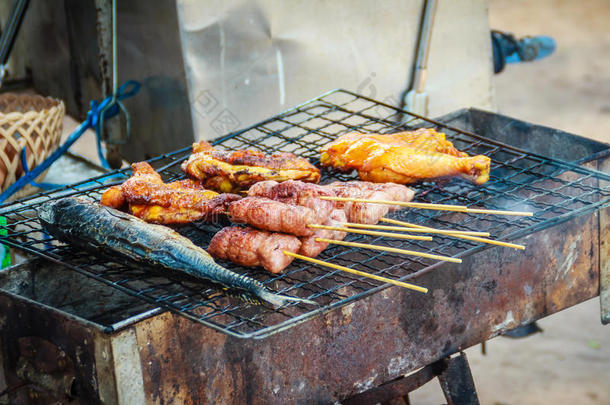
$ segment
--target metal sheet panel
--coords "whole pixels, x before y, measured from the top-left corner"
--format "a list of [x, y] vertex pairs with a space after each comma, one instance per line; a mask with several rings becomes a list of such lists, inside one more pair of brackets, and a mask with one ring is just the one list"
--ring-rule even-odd
[[[264, 1], [252, 2], [241, 0], [215, 1], [177, 0], [191, 106], [196, 135], [199, 139], [210, 139], [249, 125], [331, 89], [346, 88], [393, 105], [400, 105], [403, 93], [407, 90], [416, 51], [415, 47], [422, 10], [422, 1], [396, 1], [372, 2], [364, 0], [352, 1]], [[467, 106], [493, 107], [491, 84], [491, 56], [486, 4], [465, 0], [454, 5], [440, 5], [432, 38], [428, 84], [431, 94], [430, 113], [434, 115]], [[464, 15], [463, 19], [454, 18], [456, 12]]]

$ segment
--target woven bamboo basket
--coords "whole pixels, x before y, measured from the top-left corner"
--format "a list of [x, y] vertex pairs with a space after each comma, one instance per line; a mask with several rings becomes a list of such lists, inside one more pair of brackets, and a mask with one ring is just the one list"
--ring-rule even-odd
[[[65, 109], [63, 101], [49, 97], [45, 97], [38, 95], [26, 95], [7, 93], [0, 95], [0, 190], [4, 191], [20, 177], [25, 173], [21, 161], [21, 151], [26, 148], [27, 166], [30, 171], [57, 149], [61, 139]], [[11, 199], [22, 197], [38, 190], [34, 187], [28, 185], [15, 194]], [[42, 181], [46, 175], [46, 170], [35, 181]]]

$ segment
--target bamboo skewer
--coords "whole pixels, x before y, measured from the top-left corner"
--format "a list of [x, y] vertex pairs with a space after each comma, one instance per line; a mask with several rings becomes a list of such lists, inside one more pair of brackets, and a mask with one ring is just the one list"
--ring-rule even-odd
[[377, 245], [352, 242], [328, 239], [320, 238], [315, 238], [315, 242], [319, 242], [354, 247], [377, 250], [389, 252], [423, 257], [438, 260], [456, 263], [461, 263], [462, 259], [437, 255], [427, 253], [396, 248]]
[[312, 258], [284, 250], [283, 253], [286, 255], [290, 256], [306, 261], [339, 270], [353, 274], [373, 279], [387, 283], [417, 291], [425, 293], [429, 292], [427, 288], [399, 281], [357, 270], [335, 264]]
[[[489, 232], [462, 231], [458, 230], [443, 230], [439, 229], [412, 225], [408, 226], [390, 226], [355, 223], [351, 223], [343, 223], [344, 226], [352, 228], [375, 229], [381, 230], [396, 231], [419, 233], [432, 233], [446, 235], [453, 235], [486, 236], [490, 236]], [[381, 218], [382, 222], [385, 218]]]
[[401, 201], [365, 199], [344, 197], [320, 196], [319, 199], [326, 200], [348, 202], [370, 203], [381, 204], [396, 205], [406, 207], [423, 209], [447, 211], [453, 211], [467, 213], [489, 214], [500, 215], [525, 216], [533, 216], [533, 212], [531, 212], [496, 210], [491, 210], [474, 208], [470, 208], [465, 206], [425, 203], [405, 202]]
[[[521, 250], [525, 249], [524, 245], [517, 244], [490, 239], [472, 236], [461, 234], [452, 234], [447, 236], [484, 243], [513, 248]], [[381, 221], [398, 225], [401, 225], [405, 227], [412, 226], [422, 229], [427, 229], [428, 227], [413, 224], [406, 222], [401, 221], [387, 218], [382, 218]], [[409, 232], [413, 232], [413, 230], [409, 230]], [[403, 228], [404, 230], [409, 229], [407, 228]]]
[[307, 225], [312, 228], [332, 230], [345, 232], [376, 236], [386, 237], [390, 237], [402, 239], [416, 240], [427, 241], [432, 241], [432, 237], [428, 236], [411, 235], [386, 232], [381, 232], [362, 230], [331, 226], [312, 224]]
[[397, 205], [405, 207], [427, 209], [438, 210], [455, 211], [464, 212], [469, 208], [465, 206], [424, 203], [409, 202], [389, 200], [378, 200], [344, 197], [324, 196], [320, 196], [316, 198], [324, 200], [348, 202], [371, 203], [380, 204]]
[[471, 208], [467, 208], [466, 213], [481, 214], [499, 215], [520, 216], [533, 216], [533, 212], [525, 211], [520, 211], [498, 210], [485, 209]]

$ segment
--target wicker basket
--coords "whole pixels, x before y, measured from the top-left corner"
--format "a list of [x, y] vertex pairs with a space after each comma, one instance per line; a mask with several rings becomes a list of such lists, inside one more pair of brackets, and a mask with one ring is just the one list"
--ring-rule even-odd
[[[0, 188], [3, 192], [20, 177], [25, 173], [21, 163], [21, 150], [26, 147], [27, 165], [30, 170], [43, 161], [58, 147], [61, 138], [65, 108], [64, 104], [61, 100], [37, 95], [22, 95], [8, 93], [0, 95]], [[17, 193], [13, 198], [23, 196], [31, 193], [36, 189], [29, 185]], [[46, 171], [35, 180], [40, 182], [46, 176]]]

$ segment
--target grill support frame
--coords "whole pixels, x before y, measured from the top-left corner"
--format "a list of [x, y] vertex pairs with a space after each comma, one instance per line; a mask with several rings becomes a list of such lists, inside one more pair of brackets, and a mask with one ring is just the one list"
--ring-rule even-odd
[[[410, 282], [427, 286], [432, 292], [426, 296], [396, 288], [388, 288], [261, 340], [235, 338], [202, 326], [176, 314], [152, 312], [144, 318], [137, 316], [108, 328], [4, 288], [6, 279], [0, 283], [0, 313], [5, 314], [0, 323], [1, 358], [0, 389], [20, 383], [15, 371], [17, 340], [25, 336], [36, 336], [48, 340], [65, 351], [74, 364], [77, 383], [82, 385], [77, 399], [83, 403], [125, 403], [130, 388], [117, 386], [118, 361], [112, 347], [124, 342], [133, 356], [130, 364], [139, 364], [143, 391], [147, 401], [179, 401], [191, 398], [204, 402], [253, 403], [330, 403], [348, 398], [508, 331], [597, 296], [600, 288], [600, 269], [608, 266], [609, 247], [602, 238], [610, 233], [609, 207], [571, 219], [517, 239], [528, 246], [526, 253], [500, 248], [483, 250], [465, 258], [462, 265], [443, 264], [434, 270], [417, 274]], [[565, 150], [576, 144], [586, 156], [573, 156], [577, 160], [602, 149], [604, 145], [583, 146], [582, 137], [556, 135], [565, 143]], [[24, 388], [10, 393], [13, 403], [29, 403], [28, 391]], [[21, 268], [17, 266], [2, 277], [16, 276]], [[590, 162], [588, 167], [603, 167], [607, 162]], [[41, 390], [40, 403], [49, 398]]]

